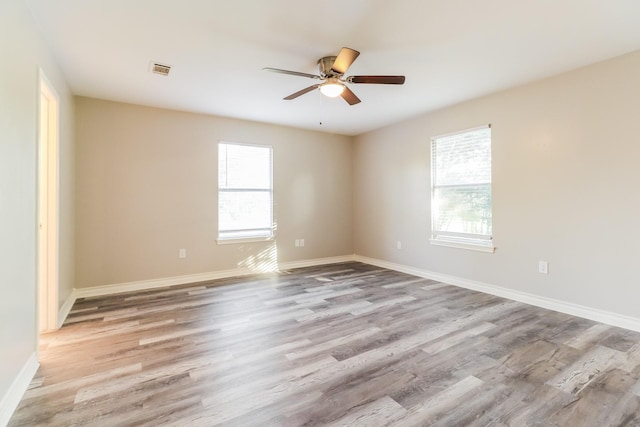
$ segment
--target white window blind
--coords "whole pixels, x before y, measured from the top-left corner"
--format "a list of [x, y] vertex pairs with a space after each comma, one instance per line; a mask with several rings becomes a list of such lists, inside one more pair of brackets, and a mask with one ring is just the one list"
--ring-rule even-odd
[[218, 240], [227, 240], [253, 238], [269, 238], [273, 236], [273, 200], [272, 177], [272, 147], [268, 146], [252, 145], [220, 142], [218, 146]]
[[487, 126], [432, 138], [431, 144], [432, 154], [432, 240], [474, 245], [485, 246], [492, 246], [491, 142], [491, 128]]

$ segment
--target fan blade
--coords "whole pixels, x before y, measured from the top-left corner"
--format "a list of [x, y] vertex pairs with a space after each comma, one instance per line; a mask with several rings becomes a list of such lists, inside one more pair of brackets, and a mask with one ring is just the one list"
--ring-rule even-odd
[[361, 102], [361, 100], [348, 88], [346, 86], [341, 94], [341, 96], [347, 103], [348, 101], [349, 105], [354, 105]]
[[319, 87], [321, 85], [319, 84], [315, 84], [290, 95], [282, 99], [287, 100], [292, 100], [315, 89]]
[[351, 83], [379, 84], [395, 84], [400, 85], [404, 84], [405, 80], [405, 76], [388, 76], [374, 75], [372, 76], [350, 76], [345, 80]]
[[335, 60], [332, 66], [331, 71], [341, 74], [344, 74], [351, 65], [360, 54], [358, 51], [345, 47], [343, 47], [338, 55]]
[[321, 79], [321, 77], [317, 75], [300, 72], [293, 71], [274, 68], [269, 67], [266, 67], [262, 68], [263, 71], [267, 71], [285, 74], [311, 78], [317, 79]]

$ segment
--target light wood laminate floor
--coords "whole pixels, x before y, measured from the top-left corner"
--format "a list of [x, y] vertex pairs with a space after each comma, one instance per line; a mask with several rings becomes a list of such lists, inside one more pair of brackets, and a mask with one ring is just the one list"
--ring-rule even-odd
[[41, 366], [9, 424], [13, 426], [306, 426], [315, 425], [344, 426], [424, 425], [445, 426], [640, 426], [640, 334], [629, 331], [361, 263], [345, 263], [105, 297], [77, 300], [63, 328], [42, 337]]

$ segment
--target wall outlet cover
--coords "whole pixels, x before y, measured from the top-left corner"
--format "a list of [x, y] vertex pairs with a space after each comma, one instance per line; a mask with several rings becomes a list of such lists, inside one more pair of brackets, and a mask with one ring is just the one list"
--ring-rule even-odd
[[548, 274], [548, 262], [546, 261], [539, 261], [538, 271], [542, 274]]

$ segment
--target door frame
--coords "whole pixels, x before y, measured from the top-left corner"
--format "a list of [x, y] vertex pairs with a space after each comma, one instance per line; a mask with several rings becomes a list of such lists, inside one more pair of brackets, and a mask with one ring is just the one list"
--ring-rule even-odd
[[59, 126], [60, 119], [59, 108], [59, 95], [40, 67], [39, 69], [38, 102], [37, 150], [38, 154], [37, 191], [38, 196], [37, 205], [37, 270], [38, 288], [37, 295], [38, 331], [43, 332], [58, 329], [58, 274], [59, 244], [58, 240], [59, 228]]

